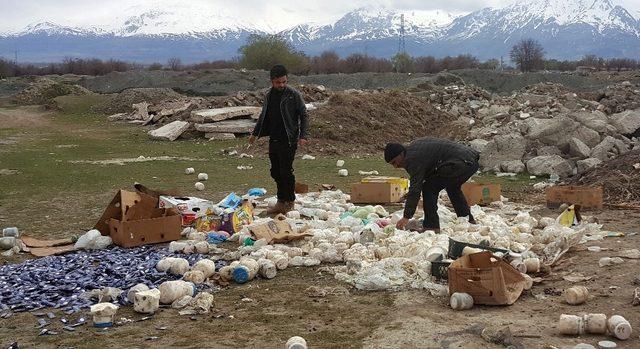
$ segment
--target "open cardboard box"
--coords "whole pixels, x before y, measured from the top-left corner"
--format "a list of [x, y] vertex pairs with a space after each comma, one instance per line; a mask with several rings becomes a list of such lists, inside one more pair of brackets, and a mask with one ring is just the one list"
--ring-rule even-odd
[[524, 288], [525, 282], [524, 278], [518, 270], [505, 261], [497, 257], [493, 256], [491, 252], [483, 252], [462, 256], [451, 263], [448, 269], [448, 273], [449, 291], [450, 295], [456, 292], [468, 293], [474, 299], [474, 304], [497, 305], [511, 305], [518, 299]]
[[487, 205], [491, 203], [496, 201], [500, 201], [501, 197], [501, 188], [500, 184], [485, 184], [470, 182], [466, 182], [460, 187], [467, 201], [468, 205], [472, 206], [475, 205]]
[[139, 192], [132, 192], [120, 189], [105, 210], [103, 214], [96, 224], [94, 228], [100, 231], [102, 235], [110, 235], [116, 245], [124, 247], [131, 247], [177, 240], [181, 238], [181, 215], [175, 208], [158, 208], [158, 198]]

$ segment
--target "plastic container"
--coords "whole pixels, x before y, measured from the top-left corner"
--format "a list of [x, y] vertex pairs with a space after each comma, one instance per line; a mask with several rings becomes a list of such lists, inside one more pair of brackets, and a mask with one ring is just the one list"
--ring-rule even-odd
[[19, 231], [17, 227], [9, 227], [3, 229], [3, 237], [12, 237], [16, 238], [19, 237]]
[[346, 169], [340, 169], [338, 172], [339, 176], [345, 177], [349, 175], [348, 170]]
[[233, 269], [232, 273], [232, 277], [235, 282], [240, 284], [245, 283], [250, 280], [249, 279], [249, 269], [245, 266], [241, 265]]
[[128, 292], [127, 293], [127, 299], [130, 303], [134, 303], [134, 297], [136, 293], [149, 290], [149, 287], [145, 284], [140, 283], [130, 288]]
[[593, 334], [605, 334], [607, 330], [607, 315], [599, 313], [601, 314], [586, 314], [583, 318], [585, 325], [585, 332]]
[[439, 279], [445, 280], [448, 279], [448, 269], [451, 262], [449, 261], [445, 261], [439, 260], [441, 261], [432, 261], [431, 264], [431, 275]]
[[204, 181], [208, 180], [208, 174], [206, 173], [199, 173], [198, 176], [198, 180], [200, 181]]
[[457, 310], [467, 310], [473, 308], [473, 300], [472, 296], [467, 293], [456, 292], [451, 295], [450, 300], [450, 305], [452, 309]]
[[260, 266], [259, 272], [262, 277], [267, 279], [271, 279], [275, 277], [277, 274], [277, 268], [275, 264], [271, 260], [267, 259], [259, 259], [258, 262]]
[[215, 271], [215, 262], [209, 259], [203, 259], [199, 261], [195, 263], [195, 264], [192, 268], [193, 271], [200, 271], [202, 272], [205, 279], [207, 279], [214, 275]]
[[336, 165], [337, 167], [341, 167], [344, 166], [345, 162], [344, 160], [337, 160]]
[[292, 337], [287, 341], [285, 345], [285, 349], [308, 349], [306, 340], [303, 338], [299, 336], [295, 336], [293, 337]]
[[196, 182], [194, 186], [196, 190], [201, 191], [203, 191], [205, 189], [205, 185], [201, 182]]
[[583, 286], [574, 286], [569, 288], [564, 291], [564, 298], [566, 302], [571, 305], [577, 305], [585, 303], [588, 299], [589, 293], [587, 288]]
[[191, 167], [185, 169], [185, 174], [191, 174], [195, 173], [195, 169]]
[[202, 271], [196, 270], [191, 270], [189, 271], [188, 271], [184, 274], [183, 279], [185, 281], [191, 282], [195, 284], [200, 284], [204, 282], [205, 280], [204, 274]]
[[152, 314], [156, 312], [159, 308], [160, 294], [161, 296], [160, 290], [154, 288], [154, 289], [139, 292], [135, 294], [134, 299], [134, 311], [141, 313]]
[[230, 266], [222, 266], [219, 271], [220, 279], [227, 282], [233, 280], [233, 274], [234, 268]]
[[574, 315], [562, 314], [561, 313], [558, 325], [558, 329], [560, 334], [567, 335], [580, 335], [585, 333], [585, 329], [583, 317]]
[[196, 292], [196, 288], [193, 283], [180, 280], [173, 281], [168, 281], [164, 282], [159, 286], [160, 294], [160, 303], [165, 304], [172, 304], [175, 300], [187, 295], [194, 297]]
[[14, 237], [8, 236], [10, 237], [4, 237], [0, 238], [0, 249], [5, 250], [7, 250], [13, 248], [17, 243], [17, 239]]
[[93, 305], [90, 308], [90, 312], [93, 317], [93, 322], [95, 327], [104, 328], [113, 326], [113, 322], [115, 318], [116, 313], [119, 307], [111, 303], [104, 302]]
[[526, 273], [536, 273], [540, 271], [540, 266], [541, 266], [539, 258], [527, 258], [523, 261], [526, 267]]
[[632, 328], [629, 322], [623, 317], [619, 315], [614, 315], [609, 318], [607, 325], [610, 334], [621, 340], [626, 340], [630, 337], [632, 332]]

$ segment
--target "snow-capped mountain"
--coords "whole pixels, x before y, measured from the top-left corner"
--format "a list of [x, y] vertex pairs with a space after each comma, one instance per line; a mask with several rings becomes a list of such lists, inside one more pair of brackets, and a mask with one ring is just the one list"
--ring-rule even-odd
[[[397, 52], [403, 17], [406, 49], [412, 56], [431, 55], [438, 57], [461, 54], [471, 54], [481, 59], [507, 57], [510, 48], [523, 37], [537, 39], [544, 47], [548, 57], [560, 59], [576, 59], [586, 54], [594, 54], [605, 57], [640, 57], [640, 21], [626, 10], [608, 0], [521, 0], [501, 8], [486, 8], [470, 13], [450, 13], [443, 11], [403, 11], [371, 7], [357, 9], [330, 23], [318, 24], [301, 24], [279, 32], [298, 49], [315, 56], [325, 50], [334, 50], [341, 55], [359, 53], [388, 58]], [[86, 57], [115, 58], [143, 62], [163, 62], [172, 57], [179, 57], [184, 63], [235, 57], [250, 34], [274, 33], [277, 26], [265, 19], [250, 19], [244, 16], [238, 16], [226, 9], [188, 2], [178, 5], [173, 2], [171, 6], [142, 7], [134, 6], [125, 9], [106, 26], [64, 26], [49, 22], [36, 23], [21, 30], [0, 35], [0, 56], [13, 57], [14, 51], [18, 51], [22, 61], [58, 61], [66, 57]]]

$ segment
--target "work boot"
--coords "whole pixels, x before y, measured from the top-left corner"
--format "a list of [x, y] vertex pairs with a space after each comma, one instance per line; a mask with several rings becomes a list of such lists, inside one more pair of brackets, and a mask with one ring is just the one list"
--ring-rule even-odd
[[283, 214], [285, 214], [294, 209], [294, 201], [285, 201], [284, 204], [284, 210]]
[[278, 200], [274, 207], [268, 208], [266, 212], [268, 214], [266, 215], [274, 216], [280, 214], [284, 214], [286, 213], [285, 208], [285, 202], [283, 201]]

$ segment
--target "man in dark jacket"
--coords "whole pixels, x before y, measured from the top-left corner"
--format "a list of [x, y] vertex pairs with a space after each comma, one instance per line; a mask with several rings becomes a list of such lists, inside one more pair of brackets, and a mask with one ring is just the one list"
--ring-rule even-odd
[[308, 141], [308, 117], [305, 104], [299, 92], [287, 85], [287, 69], [281, 65], [276, 65], [270, 71], [271, 87], [266, 96], [259, 119], [249, 139], [250, 145], [259, 137], [269, 136], [269, 156], [271, 164], [270, 174], [277, 184], [277, 204], [268, 210], [268, 214], [272, 215], [280, 213], [284, 214], [292, 209], [295, 201], [295, 177], [293, 173], [293, 162], [297, 147], [306, 145]]
[[397, 168], [404, 168], [410, 176], [410, 185], [406, 200], [403, 218], [397, 222], [396, 227], [401, 230], [413, 216], [422, 192], [425, 215], [423, 226], [425, 230], [440, 231], [439, 218], [437, 211], [437, 203], [439, 192], [445, 188], [458, 217], [468, 216], [471, 223], [475, 222], [460, 186], [478, 171], [479, 153], [464, 145], [447, 140], [426, 137], [415, 140], [406, 147], [397, 143], [388, 143], [385, 148], [385, 161]]

